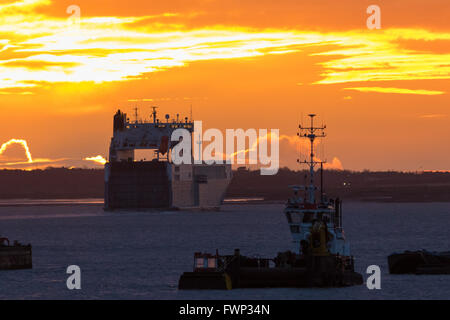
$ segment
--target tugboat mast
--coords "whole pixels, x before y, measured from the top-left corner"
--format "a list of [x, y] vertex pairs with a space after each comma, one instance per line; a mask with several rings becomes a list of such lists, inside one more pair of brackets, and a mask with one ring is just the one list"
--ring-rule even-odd
[[299, 137], [309, 138], [310, 142], [310, 160], [298, 161], [299, 163], [308, 165], [310, 170], [310, 184], [307, 188], [309, 200], [308, 202], [311, 204], [315, 204], [315, 192], [316, 188], [314, 182], [314, 169], [316, 164], [321, 164], [325, 162], [319, 161], [315, 161], [314, 146], [314, 140], [317, 138], [322, 138], [326, 136], [325, 132], [326, 126], [314, 127], [314, 120], [315, 114], [309, 114], [310, 120], [311, 118], [311, 123], [310, 127], [304, 127], [301, 125], [299, 125], [300, 132], [298, 134]]

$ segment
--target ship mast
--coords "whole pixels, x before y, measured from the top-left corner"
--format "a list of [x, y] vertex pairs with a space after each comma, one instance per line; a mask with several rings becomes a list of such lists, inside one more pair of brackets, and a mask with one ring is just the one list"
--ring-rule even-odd
[[308, 165], [310, 170], [310, 184], [307, 188], [309, 200], [308, 202], [315, 205], [315, 192], [316, 188], [314, 182], [314, 169], [316, 164], [322, 164], [322, 161], [315, 161], [314, 146], [314, 140], [317, 138], [322, 138], [326, 136], [325, 132], [326, 126], [314, 127], [314, 120], [315, 114], [308, 114], [311, 120], [310, 127], [304, 127], [301, 125], [299, 125], [300, 132], [298, 134], [299, 137], [309, 138], [310, 142], [310, 160], [298, 161], [300, 163]]

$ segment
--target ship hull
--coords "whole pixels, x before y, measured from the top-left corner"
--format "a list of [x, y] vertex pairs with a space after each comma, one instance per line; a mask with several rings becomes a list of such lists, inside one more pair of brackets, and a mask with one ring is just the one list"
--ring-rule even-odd
[[32, 269], [32, 250], [31, 246], [0, 246], [0, 270], [7, 270], [28, 269]]
[[227, 164], [219, 165], [190, 165], [186, 164], [176, 165], [166, 162], [152, 161], [109, 162], [105, 166], [105, 210], [124, 209], [217, 209], [221, 206], [232, 175], [231, 166]]

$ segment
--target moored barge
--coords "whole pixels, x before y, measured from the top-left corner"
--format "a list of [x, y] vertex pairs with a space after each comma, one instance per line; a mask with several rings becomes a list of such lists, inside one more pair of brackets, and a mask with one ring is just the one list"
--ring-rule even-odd
[[424, 250], [420, 250], [416, 251], [406, 251], [402, 253], [394, 253], [388, 256], [388, 260], [389, 272], [392, 274], [450, 274], [450, 252], [431, 252]]
[[15, 240], [13, 244], [11, 244], [8, 238], [0, 238], [0, 270], [28, 269], [32, 269], [32, 247], [30, 244], [26, 245], [21, 244]]

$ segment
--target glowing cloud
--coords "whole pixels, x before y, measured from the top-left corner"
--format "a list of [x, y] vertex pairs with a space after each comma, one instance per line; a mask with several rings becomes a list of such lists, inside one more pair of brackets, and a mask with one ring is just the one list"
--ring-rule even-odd
[[331, 163], [324, 163], [323, 168], [329, 170], [344, 170], [342, 163], [337, 157], [334, 157]]
[[21, 1], [17, 1], [5, 4], [1, 4], [0, 7], [0, 13], [5, 12], [10, 12], [27, 11], [37, 6], [50, 4], [52, 2], [49, 0], [19, 0]]
[[26, 140], [20, 139], [11, 139], [5, 143], [2, 144], [0, 148], [0, 155], [4, 153], [9, 146], [13, 144], [19, 144], [24, 148], [28, 161], [28, 163], [33, 163], [33, 160], [27, 143]]
[[[266, 135], [262, 136], [258, 136], [255, 142], [247, 149], [239, 150], [229, 155], [225, 155], [225, 159], [230, 159], [240, 154], [247, 154], [253, 151], [257, 151], [258, 146], [261, 142], [262, 141], [267, 141], [268, 145], [270, 145], [269, 142], [273, 139], [278, 139], [278, 141], [286, 141], [291, 144], [295, 145], [300, 141], [301, 141], [297, 135], [293, 136], [283, 135], [276, 135], [278, 134], [272, 132], [268, 132]], [[252, 159], [255, 160], [256, 162], [256, 159]]]
[[396, 88], [378, 87], [354, 87], [352, 88], [344, 88], [344, 90], [353, 90], [361, 92], [372, 92], [385, 93], [406, 94], [427, 95], [440, 95], [446, 93], [442, 91], [429, 90], [415, 89]]
[[92, 161], [102, 165], [103, 165], [108, 161], [105, 158], [100, 155], [96, 155], [98, 156], [88, 157], [84, 158], [84, 160], [88, 161]]
[[417, 51], [404, 48], [400, 45], [400, 41], [450, 41], [450, 33], [434, 32], [418, 29], [388, 29], [373, 33], [358, 30], [328, 33], [299, 30], [273, 29], [259, 29], [239, 27], [219, 26], [190, 29], [182, 24], [164, 24], [164, 17], [180, 16], [174, 12], [155, 16], [129, 17], [80, 17], [80, 24], [70, 25], [67, 18], [60, 18], [35, 12], [36, 7], [51, 4], [51, 0], [22, 0], [0, 5], [0, 32], [4, 38], [0, 40], [0, 51], [2, 55], [0, 62], [0, 89], [28, 88], [26, 92], [49, 83], [75, 83], [90, 81], [98, 83], [142, 78], [144, 74], [187, 65], [192, 62], [208, 60], [249, 58], [267, 55], [291, 54], [300, 51], [305, 47], [316, 46], [318, 52], [313, 55], [328, 56], [326, 61], [320, 63], [324, 70], [316, 84], [326, 84], [367, 81], [380, 81], [420, 79], [450, 79], [450, 54]]
[[449, 115], [443, 114], [426, 114], [424, 115], [420, 115], [419, 118], [430, 119], [440, 118], [444, 118], [448, 116]]
[[339, 33], [335, 36], [340, 37], [339, 44], [342, 48], [315, 54], [325, 56], [339, 56], [321, 64], [325, 69], [322, 80], [317, 81], [318, 84], [328, 84], [352, 82], [374, 81], [409, 80], [432, 79], [450, 79], [450, 73], [450, 54], [416, 51], [402, 47], [399, 42], [404, 40], [415, 41], [419, 40], [426, 41], [434, 41], [439, 40], [446, 41], [450, 40], [450, 33], [435, 32], [419, 29], [387, 29], [382, 32], [370, 34], [358, 32]]

